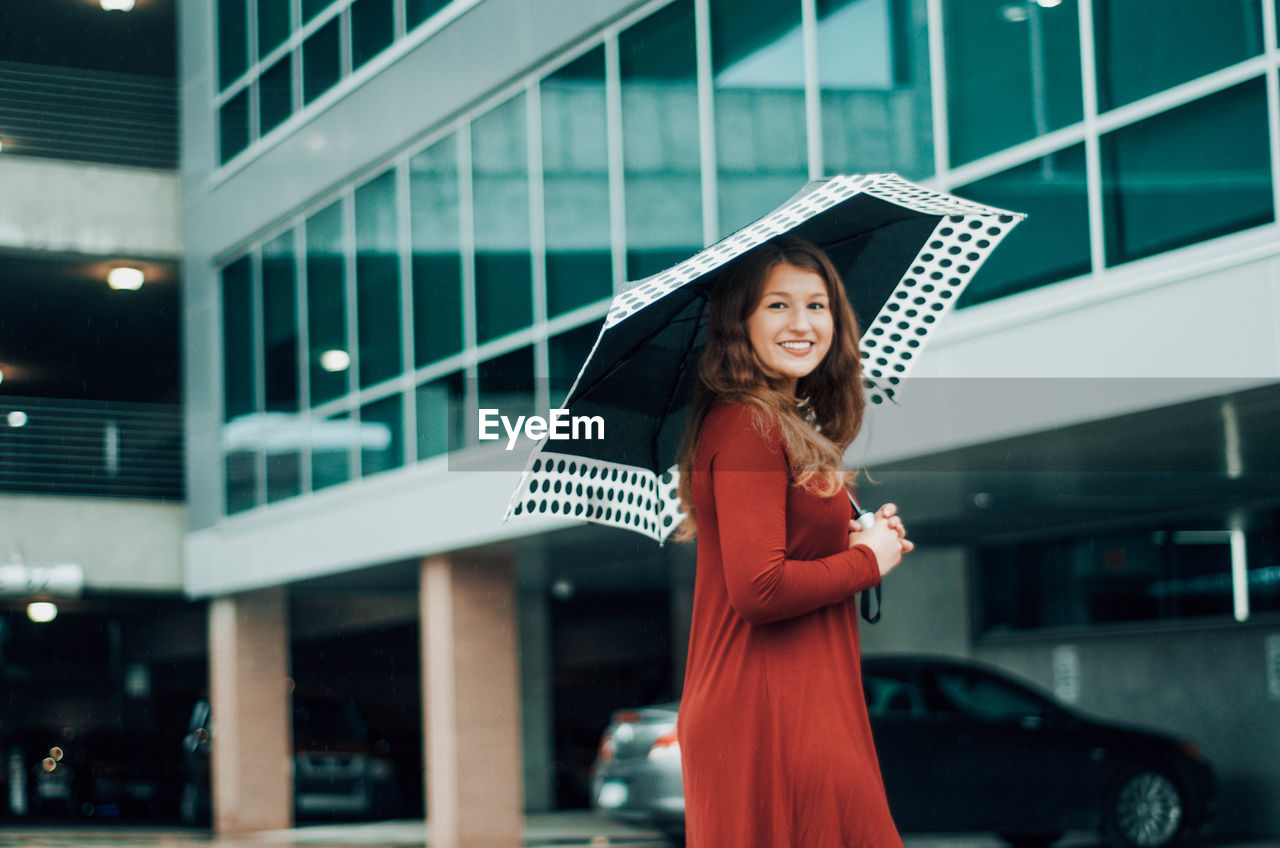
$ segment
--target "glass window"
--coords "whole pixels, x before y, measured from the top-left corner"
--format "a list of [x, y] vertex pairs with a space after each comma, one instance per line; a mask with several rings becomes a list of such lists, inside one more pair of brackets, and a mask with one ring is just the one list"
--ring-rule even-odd
[[301, 490], [301, 447], [296, 436], [296, 414], [299, 410], [298, 334], [296, 298], [296, 259], [293, 246], [293, 232], [289, 231], [264, 245], [262, 251], [262, 282], [264, 341], [264, 378], [267, 416], [264, 420], [264, 449], [266, 453], [266, 498], [270, 502], [299, 494]]
[[267, 411], [297, 412], [299, 407], [298, 331], [296, 297], [296, 259], [293, 244], [293, 231], [289, 230], [263, 246], [262, 254], [263, 317], [265, 346], [264, 351], [264, 371], [266, 406]]
[[265, 57], [271, 50], [284, 42], [290, 33], [289, 8], [289, 0], [256, 0], [257, 12], [258, 57]]
[[246, 72], [248, 65], [248, 45], [246, 0], [218, 0], [217, 13], [217, 33], [219, 56], [219, 75], [220, 89], [224, 89]]
[[1082, 97], [1077, 0], [1065, 0], [1054, 6], [1003, 0], [974, 0], [970, 2], [943, 4], [951, 161], [958, 165], [1082, 120]]
[[403, 435], [403, 398], [399, 394], [362, 406], [360, 420], [361, 460], [362, 476], [367, 477], [384, 471], [402, 466], [404, 462]]
[[554, 316], [613, 294], [604, 54], [603, 48], [597, 48], [542, 81], [541, 90], [544, 212], [546, 231], [547, 312]]
[[558, 405], [564, 400], [591, 352], [603, 325], [602, 319], [550, 338], [548, 343], [550, 390], [550, 400], [553, 405]]
[[[1228, 620], [1234, 612], [1231, 570], [1231, 533], [1212, 519], [1196, 525], [1160, 526], [1144, 530], [980, 548], [977, 555], [983, 630], [989, 633], [1056, 627], [1214, 616]], [[1248, 546], [1250, 564], [1277, 565], [1265, 559], [1268, 549], [1261, 539]], [[1275, 525], [1258, 524], [1254, 537], [1270, 537], [1270, 552], [1275, 550]]]
[[449, 4], [450, 0], [406, 0], [406, 8], [407, 28], [411, 29], [422, 23]]
[[256, 389], [254, 359], [253, 300], [250, 258], [245, 256], [225, 267], [222, 272], [223, 367], [224, 387], [224, 420], [229, 421], [237, 417], [254, 412], [256, 407]]
[[1108, 264], [1115, 264], [1274, 220], [1265, 84], [1261, 77], [1103, 136], [1101, 142], [1106, 231], [1106, 256]]
[[933, 678], [942, 702], [938, 705], [947, 712], [953, 712], [988, 720], [1001, 721], [1016, 720], [1031, 717], [1044, 717], [1048, 712], [1046, 703], [1029, 692], [994, 678], [961, 671], [948, 671], [938, 670]]
[[464, 446], [468, 442], [464, 428], [466, 419], [463, 372], [456, 372], [418, 386], [416, 390], [417, 442], [419, 460], [441, 455]]
[[698, 251], [703, 246], [697, 78], [693, 0], [678, 0], [634, 25], [619, 35], [627, 252], [626, 278], [636, 280], [654, 274]]
[[508, 416], [512, 421], [518, 416], [527, 416], [535, 413], [533, 347], [526, 347], [478, 364], [478, 408], [498, 409], [500, 415]]
[[1094, 0], [1093, 14], [1098, 65], [1098, 106], [1104, 110], [1122, 105], [1258, 55], [1263, 49], [1260, 0], [1169, 0], [1160, 5], [1159, 14], [1153, 14], [1150, 7], [1127, 0]]
[[402, 351], [399, 263], [395, 172], [392, 168], [355, 190], [357, 315], [358, 323], [360, 386], [367, 386], [400, 374], [403, 370]]
[[930, 175], [934, 170], [928, 48], [924, 4], [921, 0], [818, 0], [818, 72], [820, 88], [824, 170], [828, 174], [893, 171], [914, 179]]
[[1280, 509], [1262, 509], [1247, 515], [1240, 528], [1245, 534], [1244, 550], [1246, 559], [1249, 588], [1249, 599], [1251, 614], [1280, 612]]
[[[256, 384], [254, 358], [254, 310], [250, 258], [245, 256], [225, 267], [222, 272], [222, 293], [224, 409], [224, 434], [235, 419], [246, 419], [256, 411]], [[257, 492], [256, 453], [251, 450], [233, 450], [225, 456], [225, 504], [228, 515], [256, 505]]]
[[291, 56], [286, 55], [263, 73], [258, 83], [259, 89], [260, 108], [259, 135], [264, 136], [288, 118], [292, 112], [292, 65]]
[[306, 221], [306, 265], [308, 321], [309, 363], [311, 404], [316, 405], [345, 394], [348, 386], [349, 351], [347, 337], [342, 202], [337, 201]]
[[340, 67], [339, 20], [336, 16], [305, 41], [303, 45], [303, 92], [304, 102], [309, 103], [337, 83], [341, 74]]
[[257, 505], [257, 475], [256, 454], [251, 451], [234, 451], [225, 456], [225, 507], [228, 515], [247, 510]]
[[874, 717], [897, 716], [922, 716], [927, 712], [924, 695], [919, 686], [912, 680], [903, 677], [877, 672], [863, 672], [863, 687], [870, 715]]
[[472, 142], [475, 254], [475, 291], [477, 336], [481, 343], [525, 327], [532, 323], [532, 284], [530, 248], [529, 189], [526, 143], [526, 109], [524, 95], [519, 95], [475, 120], [472, 126]]
[[807, 156], [803, 40], [799, 0], [710, 0], [720, 234], [725, 235], [761, 217], [799, 190], [808, 177]]
[[415, 364], [419, 366], [461, 351], [463, 344], [462, 288], [462, 263], [460, 237], [459, 187], [456, 136], [451, 135], [411, 158], [409, 162]]
[[1028, 213], [1028, 218], [1018, 225], [981, 268], [958, 302], [962, 306], [982, 302], [1089, 272], [1091, 268], [1084, 146], [1078, 145], [956, 189], [957, 195], [1006, 209]]
[[321, 12], [332, 4], [334, 0], [302, 0], [302, 18], [304, 23], [314, 18]]
[[360, 67], [390, 45], [394, 36], [394, 23], [392, 5], [392, 0], [355, 0], [351, 7], [352, 55], [352, 70]]
[[312, 423], [311, 441], [312, 489], [318, 490], [348, 481], [351, 477], [351, 449], [360, 445], [361, 427], [348, 412], [342, 412]]
[[248, 146], [249, 138], [249, 89], [245, 88], [228, 101], [219, 110], [220, 143], [219, 147], [220, 163], [225, 164]]

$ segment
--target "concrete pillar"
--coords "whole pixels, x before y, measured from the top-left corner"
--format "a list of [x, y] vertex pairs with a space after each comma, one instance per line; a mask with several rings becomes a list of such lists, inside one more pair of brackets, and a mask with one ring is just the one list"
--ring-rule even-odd
[[427, 813], [432, 848], [516, 848], [522, 844], [523, 817], [522, 762], [515, 570], [511, 555], [470, 554], [429, 557], [420, 564], [420, 580]]
[[210, 695], [212, 730], [211, 775], [214, 831], [219, 835], [292, 827], [293, 815], [292, 735], [290, 699], [290, 653], [286, 591], [279, 587], [214, 599], [210, 605]]

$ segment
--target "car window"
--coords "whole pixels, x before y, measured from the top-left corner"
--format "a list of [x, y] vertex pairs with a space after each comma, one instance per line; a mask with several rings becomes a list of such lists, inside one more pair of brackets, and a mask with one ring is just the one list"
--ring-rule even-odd
[[992, 720], [1011, 720], [1034, 716], [1043, 718], [1047, 712], [1046, 705], [1039, 699], [1023, 690], [993, 678], [959, 672], [940, 671], [936, 673], [935, 680], [938, 692], [942, 700], [940, 707], [945, 711], [959, 713]]
[[919, 687], [911, 680], [873, 673], [868, 673], [863, 676], [864, 691], [867, 699], [869, 715], [880, 717], [895, 715], [918, 716], [925, 714], [925, 699]]

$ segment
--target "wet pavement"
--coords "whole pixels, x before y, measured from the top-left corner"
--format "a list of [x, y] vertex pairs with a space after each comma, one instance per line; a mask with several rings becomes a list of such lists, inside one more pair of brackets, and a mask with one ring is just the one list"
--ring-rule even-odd
[[[308, 848], [423, 848], [430, 845], [429, 831], [422, 820], [310, 826], [233, 837], [214, 837], [209, 831], [196, 829], [131, 827], [96, 824], [71, 827], [49, 826], [21, 826], [0, 828], [0, 848], [94, 848], [112, 846], [131, 848], [280, 848], [287, 845]], [[527, 816], [524, 848], [554, 848], [558, 846], [614, 846], [618, 848], [669, 848], [659, 832], [622, 825], [587, 811]], [[903, 838], [906, 848], [1007, 848], [1006, 844], [991, 835], [907, 835]], [[1231, 839], [1199, 838], [1190, 840], [1187, 848], [1280, 848], [1280, 839]], [[1055, 848], [1105, 848], [1096, 833], [1071, 833], [1055, 844]]]

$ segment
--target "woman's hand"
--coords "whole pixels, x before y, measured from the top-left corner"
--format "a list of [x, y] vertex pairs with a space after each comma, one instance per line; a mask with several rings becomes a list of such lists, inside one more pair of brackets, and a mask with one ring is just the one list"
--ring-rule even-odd
[[875, 556], [882, 577], [887, 574], [900, 563], [903, 555], [910, 553], [915, 549], [914, 543], [907, 539], [905, 526], [897, 512], [897, 506], [891, 503], [882, 506], [876, 513], [876, 521], [871, 529], [865, 531], [856, 518], [850, 521], [849, 534], [849, 548], [861, 543], [871, 549]]

